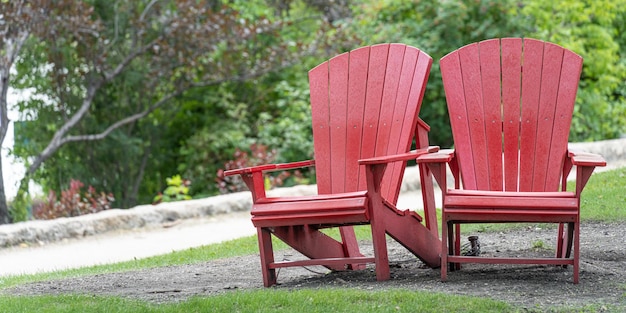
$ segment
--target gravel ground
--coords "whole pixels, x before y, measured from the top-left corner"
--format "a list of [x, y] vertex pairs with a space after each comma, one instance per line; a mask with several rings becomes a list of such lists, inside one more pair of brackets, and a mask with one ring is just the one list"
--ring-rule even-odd
[[[506, 301], [518, 307], [533, 310], [545, 310], [555, 307], [572, 306], [579, 307], [590, 304], [599, 305], [601, 312], [605, 306], [608, 311], [626, 312], [626, 267], [625, 224], [583, 223], [581, 227], [581, 262], [580, 285], [572, 284], [572, 269], [552, 266], [530, 265], [499, 265], [465, 264], [462, 270], [449, 273], [447, 282], [442, 283], [439, 278], [439, 270], [426, 267], [408, 251], [390, 239], [389, 254], [391, 265], [392, 277], [390, 281], [377, 282], [372, 266], [362, 271], [330, 272], [321, 267], [282, 269], [279, 273], [277, 289], [328, 288], [352, 288], [368, 290], [386, 290], [396, 288], [485, 297]], [[113, 295], [159, 303], [182, 301], [193, 296], [208, 296], [225, 293], [263, 288], [258, 255], [246, 256], [216, 260], [192, 265], [174, 266], [120, 273], [104, 274], [54, 281], [38, 282], [1, 290], [0, 293], [20, 295], [64, 294]], [[513, 256], [523, 254], [552, 256], [555, 239], [555, 229], [532, 228], [496, 233], [478, 233], [484, 255]], [[284, 250], [278, 258], [293, 259], [299, 257], [293, 250]], [[371, 243], [362, 241], [362, 249], [365, 254], [371, 253]]]

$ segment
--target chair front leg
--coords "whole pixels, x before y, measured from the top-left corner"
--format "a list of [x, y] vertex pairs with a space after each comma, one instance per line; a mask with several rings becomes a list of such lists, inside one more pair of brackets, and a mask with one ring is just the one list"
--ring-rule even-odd
[[[447, 226], [448, 232], [447, 236], [448, 242], [448, 255], [453, 255], [454, 257], [456, 250], [456, 234], [455, 229], [456, 225], [452, 222], [448, 222], [448, 228]], [[450, 263], [449, 268], [450, 272], [456, 270], [456, 264], [452, 263]]]
[[267, 229], [261, 227], [257, 227], [257, 231], [262, 272], [263, 280], [265, 287], [269, 287], [277, 283], [276, 269], [270, 269], [270, 264], [274, 262], [273, 246], [272, 245], [271, 232]]
[[381, 183], [387, 164], [371, 164], [366, 165], [366, 178], [368, 190], [370, 217], [370, 224], [374, 251], [376, 275], [378, 281], [387, 280], [390, 278], [390, 272], [387, 249], [386, 234], [386, 227], [383, 212], [384, 208], [383, 201], [381, 194]]
[[580, 254], [580, 239], [579, 241], [580, 233], [580, 222], [578, 218], [575, 223], [571, 223], [571, 227], [573, 228], [573, 249], [574, 254], [573, 259], [574, 257], [573, 272], [573, 283], [578, 285], [579, 281], [579, 272], [580, 268], [579, 264]]

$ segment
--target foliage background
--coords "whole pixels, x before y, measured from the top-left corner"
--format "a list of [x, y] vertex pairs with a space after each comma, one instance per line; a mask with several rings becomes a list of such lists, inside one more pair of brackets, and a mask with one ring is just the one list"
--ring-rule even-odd
[[[581, 54], [585, 60], [570, 141], [585, 141], [615, 138], [626, 134], [626, 0], [543, 1], [481, 0], [438, 1], [434, 0], [257, 1], [213, 1], [218, 5], [230, 4], [245, 18], [283, 19], [288, 26], [281, 31], [281, 42], [293, 42], [293, 48], [315, 39], [324, 23], [332, 26], [325, 33], [329, 44], [300, 59], [296, 64], [244, 81], [232, 81], [191, 89], [137, 122], [118, 129], [104, 140], [71, 143], [61, 148], [32, 178], [47, 190], [65, 190], [73, 178], [100, 190], [113, 193], [117, 201], [112, 205], [127, 208], [140, 203], [148, 203], [166, 187], [166, 178], [179, 174], [192, 181], [190, 194], [200, 197], [217, 193], [216, 174], [232, 157], [236, 149], [247, 150], [253, 142], [277, 150], [276, 163], [313, 158], [307, 78], [308, 70], [331, 56], [360, 46], [384, 42], [400, 42], [416, 46], [430, 54], [434, 60], [421, 116], [432, 127], [430, 142], [448, 148], [452, 142], [437, 59], [466, 44], [493, 37], [532, 37], [554, 42]], [[19, 88], [34, 88], [38, 96], [19, 104], [18, 108], [26, 122], [20, 123], [13, 154], [27, 162], [40, 151], [63, 121], [64, 111], [50, 105], [50, 101], [57, 104], [72, 103], [72, 98], [60, 99], [46, 79], [45, 64], [48, 56], [43, 52], [47, 42], [32, 38], [16, 66], [18, 74], [12, 84]], [[89, 117], [78, 126], [78, 133], [97, 132], [100, 127], [131, 113], [151, 100], [155, 90], [146, 90], [141, 80], [150, 69], [150, 64], [138, 62], [118, 79], [104, 87], [96, 96]], [[111, 6], [104, 6], [102, 1], [84, 1], [95, 6], [95, 15], [111, 30], [121, 21], [115, 21]], [[253, 49], [270, 49], [277, 44], [275, 37], [261, 37]], [[233, 56], [216, 54], [213, 62], [246, 63]], [[65, 88], [80, 90], [80, 84], [68, 75]], [[57, 43], [67, 53], [72, 53], [71, 43]], [[68, 60], [80, 62], [69, 55]], [[180, 38], [192, 42], [195, 38]]]

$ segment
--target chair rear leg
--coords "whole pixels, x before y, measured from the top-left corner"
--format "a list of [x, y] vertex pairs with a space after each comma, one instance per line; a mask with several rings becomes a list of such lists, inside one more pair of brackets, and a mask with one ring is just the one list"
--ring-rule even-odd
[[[453, 229], [454, 232], [454, 255], [459, 256], [461, 255], [461, 224], [457, 224], [453, 226], [455, 227], [453, 228], [452, 227], [449, 229]], [[460, 270], [461, 268], [461, 263], [454, 263], [453, 266], [453, 270]]]
[[574, 237], [576, 232], [577, 232], [576, 228], [578, 224], [579, 223], [568, 223], [567, 228], [566, 238], [564, 243], [564, 247], [565, 251], [564, 256], [565, 258], [569, 258], [571, 255], [572, 249], [574, 242]]
[[[574, 243], [575, 223], [560, 223], [558, 229], [557, 245], [556, 258], [570, 258], [571, 256], [572, 248]], [[563, 265], [563, 268], [567, 268], [567, 265]], [[567, 225], [567, 228], [564, 226]]]
[[449, 249], [450, 235], [448, 230], [449, 224], [447, 221], [443, 220], [442, 222], [441, 253], [441, 264], [440, 268], [441, 276], [441, 280], [442, 282], [447, 280], [447, 274], [448, 264], [447, 257], [450, 252]]
[[578, 221], [574, 223], [570, 223], [570, 228], [573, 228], [573, 246], [574, 252], [573, 279], [573, 283], [578, 285], [579, 281], [579, 268], [580, 246], [579, 242], [580, 232], [580, 225], [579, 221]]
[[272, 245], [271, 233], [267, 228], [257, 227], [258, 240], [260, 256], [262, 273], [264, 286], [269, 287], [277, 283], [276, 269], [269, 269], [270, 264], [274, 262], [273, 246]]
[[[446, 233], [447, 242], [447, 255], [455, 255], [455, 232], [454, 232], [456, 225], [448, 221], [447, 234]], [[457, 270], [456, 269], [456, 264], [454, 263], [449, 263], [448, 270], [453, 271]]]
[[[345, 257], [357, 257], [362, 255], [360, 251], [354, 230], [353, 226], [345, 226], [340, 228], [340, 232], [342, 239], [342, 243]], [[360, 270], [365, 269], [366, 265], [364, 264], [348, 264], [348, 268], [354, 270]]]
[[563, 223], [559, 223], [558, 227], [556, 245], [557, 243], [555, 259], [556, 258], [563, 258], [564, 254], [564, 235], [565, 237], [564, 230], [564, 225]]

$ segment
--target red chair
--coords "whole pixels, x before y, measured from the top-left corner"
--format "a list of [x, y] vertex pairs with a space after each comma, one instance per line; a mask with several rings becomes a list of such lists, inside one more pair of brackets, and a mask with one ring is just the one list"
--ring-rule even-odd
[[[454, 142], [455, 150], [422, 156], [417, 163], [429, 165], [443, 192], [441, 279], [445, 282], [449, 263], [456, 264], [450, 269], [456, 269], [460, 263], [541, 264], [573, 265], [573, 282], [579, 282], [579, 247], [580, 195], [595, 167], [607, 165], [601, 156], [568, 151], [568, 137], [583, 59], [573, 52], [554, 44], [532, 39], [507, 38], [487, 40], [465, 46], [443, 57], [440, 62]], [[526, 222], [559, 223], [555, 258], [504, 258], [460, 255], [460, 223], [505, 223]], [[573, 166], [576, 166], [576, 190], [566, 192], [566, 179]], [[454, 188], [446, 188], [446, 163], [450, 168], [455, 179]]]
[[[400, 211], [395, 207], [398, 197], [406, 162], [426, 153], [437, 151], [438, 147], [428, 147], [427, 133], [429, 128], [418, 116], [432, 60], [428, 55], [416, 48], [400, 44], [381, 44], [361, 48], [339, 55], [319, 65], [309, 72], [315, 160], [273, 165], [266, 165], [228, 171], [224, 175], [240, 174], [252, 193], [253, 203], [251, 211], [253, 224], [257, 228], [264, 286], [276, 284], [276, 269], [293, 266], [323, 265], [332, 270], [363, 269], [366, 263], [375, 262], [377, 280], [387, 280], [390, 276], [386, 245], [386, 233], [399, 242], [430, 266], [438, 267], [440, 263], [438, 231], [433, 198], [432, 181], [423, 170], [426, 227], [421, 222], [423, 217], [412, 211]], [[304, 166], [315, 166], [318, 196], [267, 198], [264, 187], [264, 172], [291, 169]], [[353, 229], [350, 225], [371, 224], [374, 249], [374, 257], [361, 255]], [[272, 234], [310, 259], [290, 261], [275, 261], [271, 239]], [[341, 239], [336, 240], [322, 233], [321, 229], [340, 226]], [[409, 151], [415, 136], [419, 150]]]

